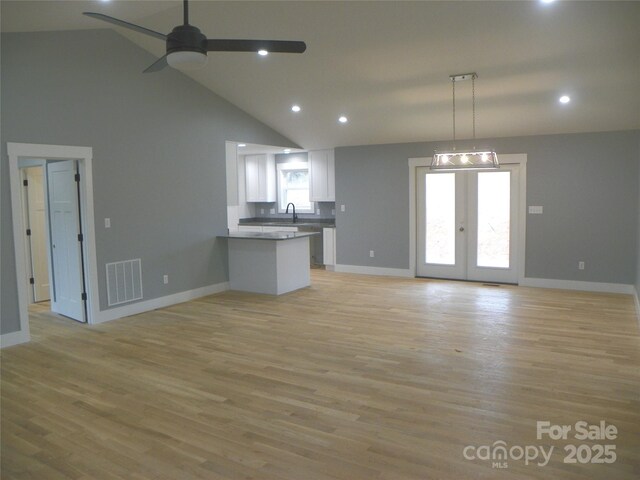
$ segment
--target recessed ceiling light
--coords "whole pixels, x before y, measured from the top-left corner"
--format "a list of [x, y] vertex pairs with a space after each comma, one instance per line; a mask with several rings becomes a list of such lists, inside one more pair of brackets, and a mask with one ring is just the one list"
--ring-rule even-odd
[[259, 49], [257, 53], [261, 56], [267, 56], [269, 52], [268, 51], [264, 49]]
[[284, 149], [284, 153], [287, 154], [291, 153], [291, 149]]
[[542, 3], [549, 4], [554, 2], [556, 0], [540, 0], [541, 2]]
[[571, 99], [570, 98], [569, 96], [565, 95], [564, 95], [559, 98], [559, 102], [565, 104], [569, 103]]
[[348, 118], [345, 116], [340, 116], [338, 120], [340, 123], [344, 123], [343, 124], [348, 122]]
[[291, 108], [292, 111], [297, 113], [301, 111], [301, 107], [298, 105], [293, 105]]
[[236, 145], [240, 148], [246, 147], [246, 144], [242, 143], [238, 143], [240, 144]]

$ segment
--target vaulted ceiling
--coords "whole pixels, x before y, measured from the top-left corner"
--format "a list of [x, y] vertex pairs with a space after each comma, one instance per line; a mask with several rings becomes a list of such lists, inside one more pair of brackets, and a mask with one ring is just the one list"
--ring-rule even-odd
[[[451, 74], [477, 72], [476, 91], [477, 137], [490, 137], [633, 129], [640, 129], [640, 2], [559, 1], [554, 2], [456, 1], [443, 2], [359, 1], [257, 1], [194, 1], [190, 3], [191, 22], [211, 38], [261, 38], [306, 41], [308, 48], [304, 54], [273, 54], [263, 57], [249, 53], [210, 53], [206, 67], [186, 74], [305, 148], [451, 139], [452, 127]], [[108, 25], [82, 15], [83, 10], [99, 12], [167, 33], [182, 21], [181, 1], [2, 1], [2, 32], [112, 28]], [[471, 84], [465, 81], [456, 85], [458, 139], [471, 137]], [[163, 41], [113, 27], [132, 41], [159, 57], [165, 53]], [[571, 96], [569, 104], [558, 103], [559, 96]], [[345, 125], [336, 121], [341, 114], [350, 119]], [[290, 110], [294, 103], [303, 108], [298, 114]], [[144, 75], [163, 76], [163, 72]]]

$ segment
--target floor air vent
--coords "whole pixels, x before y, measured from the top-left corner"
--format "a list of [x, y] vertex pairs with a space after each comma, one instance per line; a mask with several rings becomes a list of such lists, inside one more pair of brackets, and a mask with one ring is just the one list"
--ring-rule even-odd
[[141, 259], [133, 259], [124, 261], [109, 263], [106, 264], [107, 289], [108, 297], [108, 306], [116, 305], [136, 300], [142, 299]]

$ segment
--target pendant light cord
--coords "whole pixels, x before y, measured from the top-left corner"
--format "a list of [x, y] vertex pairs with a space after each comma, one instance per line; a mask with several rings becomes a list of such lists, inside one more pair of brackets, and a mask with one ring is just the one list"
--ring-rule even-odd
[[475, 124], [475, 75], [473, 75], [472, 78], [472, 114], [473, 130], [473, 134], [474, 146], [475, 144], [476, 133]]
[[455, 79], [452, 78], [452, 88], [453, 108], [452, 107], [453, 115], [453, 148], [455, 151], [456, 135], [456, 112], [455, 91]]

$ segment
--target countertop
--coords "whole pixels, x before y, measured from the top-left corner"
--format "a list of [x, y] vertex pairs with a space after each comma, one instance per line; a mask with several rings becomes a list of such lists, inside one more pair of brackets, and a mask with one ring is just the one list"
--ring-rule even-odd
[[294, 223], [289, 219], [269, 218], [267, 217], [263, 218], [257, 217], [255, 218], [240, 219], [239, 225], [271, 226], [302, 227], [329, 228], [335, 228], [335, 219], [311, 219], [303, 218]]
[[317, 232], [241, 232], [231, 232], [226, 235], [221, 235], [217, 237], [222, 238], [241, 239], [264, 240], [273, 240], [277, 241], [308, 237], [320, 234]]

